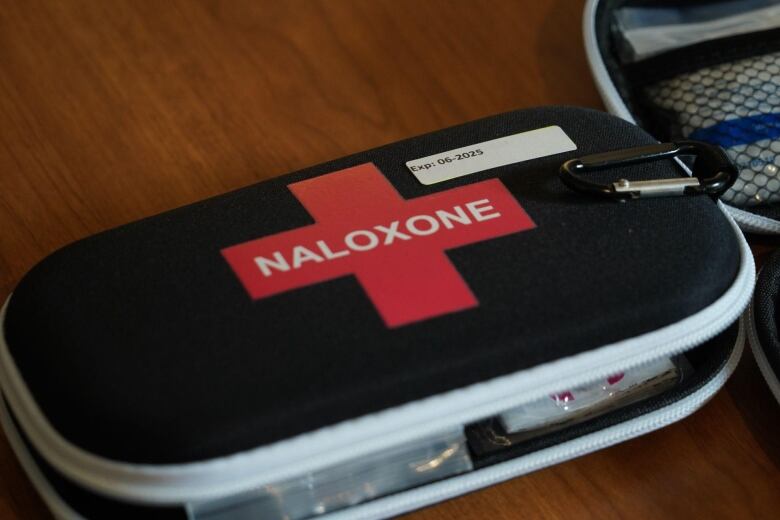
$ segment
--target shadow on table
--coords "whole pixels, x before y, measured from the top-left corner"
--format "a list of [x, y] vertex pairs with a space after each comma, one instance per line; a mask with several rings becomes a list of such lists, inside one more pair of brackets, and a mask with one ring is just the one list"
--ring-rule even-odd
[[736, 406], [737, 410], [744, 420], [756, 440], [761, 446], [767, 456], [776, 466], [780, 467], [780, 405], [771, 392], [759, 370], [750, 347], [746, 344], [742, 359], [726, 387]]
[[[569, 0], [559, 0], [550, 6], [539, 31], [535, 46], [535, 53], [538, 58], [537, 72], [544, 84], [549, 103], [585, 106], [604, 110], [603, 105], [596, 89], [585, 54], [582, 30], [582, 16], [583, 6], [578, 4], [573, 10], [574, 3]], [[565, 38], [560, 38], [561, 32], [569, 36]]]

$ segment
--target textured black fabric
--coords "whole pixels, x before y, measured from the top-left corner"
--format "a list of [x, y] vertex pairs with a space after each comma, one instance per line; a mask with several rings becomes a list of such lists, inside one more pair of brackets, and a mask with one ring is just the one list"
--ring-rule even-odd
[[760, 344], [756, 346], [762, 349], [769, 364], [776, 377], [780, 376], [780, 334], [777, 329], [780, 317], [780, 307], [778, 300], [780, 293], [780, 251], [775, 251], [764, 264], [758, 276], [754, 296], [754, 315], [757, 333]]
[[[62, 501], [84, 518], [94, 520], [104, 519], [119, 520], [187, 520], [187, 513], [183, 507], [175, 506], [152, 506], [138, 505], [120, 501], [101, 495], [96, 494], [81, 487], [63, 476], [55, 469], [37, 452], [21, 429], [15, 417], [10, 415], [15, 427], [25, 447], [43, 476]], [[0, 400], [5, 398], [0, 394]]]
[[[68, 440], [99, 455], [132, 462], [165, 463], [201, 460], [249, 449], [352, 418], [579, 353], [673, 323], [709, 305], [730, 286], [739, 265], [739, 248], [732, 229], [711, 199], [700, 197], [637, 200], [625, 204], [585, 197], [565, 189], [556, 176], [560, 163], [573, 156], [655, 142], [646, 132], [615, 117], [591, 110], [560, 107], [533, 109], [496, 116], [347, 157], [105, 232], [64, 248], [41, 262], [21, 281], [10, 302], [4, 329], [10, 350], [33, 395], [53, 426]], [[491, 178], [500, 178], [536, 223], [536, 229], [451, 250], [447, 254], [478, 299], [480, 307], [388, 330], [353, 276], [346, 277], [252, 302], [219, 252], [224, 247], [312, 223], [312, 218], [289, 192], [287, 184], [366, 162], [374, 162], [405, 199], [409, 199]], [[404, 168], [406, 160], [548, 125], [559, 125], [579, 147], [578, 151], [507, 166], [425, 187]], [[673, 162], [667, 161], [613, 171], [611, 178], [660, 178], [680, 175]]]

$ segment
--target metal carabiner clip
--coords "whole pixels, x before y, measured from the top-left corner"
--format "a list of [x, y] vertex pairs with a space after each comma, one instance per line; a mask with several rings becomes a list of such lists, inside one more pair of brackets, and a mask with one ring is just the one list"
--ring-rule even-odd
[[[562, 182], [574, 191], [617, 199], [621, 201], [643, 197], [673, 196], [707, 194], [714, 198], [720, 197], [738, 178], [738, 171], [723, 150], [718, 146], [698, 141], [676, 141], [595, 154], [569, 160], [562, 165], [559, 172]], [[621, 179], [609, 184], [601, 184], [587, 180], [579, 174], [629, 165], [677, 157], [681, 155], [691, 155], [696, 157], [693, 166], [692, 177], [650, 180], [632, 181]]]

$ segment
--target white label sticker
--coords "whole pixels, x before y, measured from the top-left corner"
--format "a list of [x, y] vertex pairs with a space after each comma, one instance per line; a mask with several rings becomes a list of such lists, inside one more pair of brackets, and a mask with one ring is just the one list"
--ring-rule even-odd
[[576, 145], [559, 126], [551, 126], [520, 133], [463, 147], [407, 162], [406, 166], [423, 185], [430, 185], [493, 168], [570, 151], [578, 149]]

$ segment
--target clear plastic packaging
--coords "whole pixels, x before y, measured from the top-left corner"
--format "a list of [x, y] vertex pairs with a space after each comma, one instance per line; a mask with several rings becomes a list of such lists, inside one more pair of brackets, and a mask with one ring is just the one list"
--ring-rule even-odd
[[467, 431], [481, 430], [479, 435], [465, 434], [463, 430], [451, 431], [295, 478], [265, 486], [227, 499], [188, 505], [188, 517], [192, 520], [254, 520], [259, 518], [277, 520], [300, 520], [317, 516], [466, 472], [474, 469], [471, 452], [477, 456], [567, 427], [658, 394], [678, 384], [690, 367], [681, 355], [674, 359], [663, 359], [610, 377], [596, 383], [564, 391], [510, 410], [499, 416], [468, 427]]
[[515, 408], [500, 415], [500, 420], [507, 433], [529, 432], [547, 430], [557, 425], [565, 425], [580, 421], [618, 407], [623, 406], [657, 393], [679, 382], [682, 372], [671, 359], [662, 359], [593, 383], [561, 392], [550, 396]]
[[304, 476], [265, 486], [256, 490], [226, 499], [197, 504], [191, 504], [188, 508], [188, 518], [195, 520], [243, 520], [270, 519], [299, 520], [331, 512], [376, 498], [462, 473], [473, 468], [466, 444], [465, 434], [460, 430], [443, 433], [439, 435], [308, 474]]
[[506, 411], [502, 414], [468, 426], [466, 431], [474, 462], [478, 465], [491, 456], [500, 454], [506, 450], [513, 450], [515, 455], [527, 449], [534, 451], [533, 444], [544, 437], [621, 409], [658, 395], [680, 384], [693, 370], [683, 355], [674, 358], [658, 360], [587, 385], [562, 391]]

